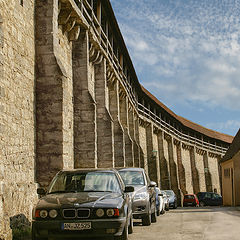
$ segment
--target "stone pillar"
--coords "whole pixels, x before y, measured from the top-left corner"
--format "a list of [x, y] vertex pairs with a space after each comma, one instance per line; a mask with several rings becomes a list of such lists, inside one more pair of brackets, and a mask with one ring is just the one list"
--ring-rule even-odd
[[186, 187], [186, 183], [185, 168], [182, 162], [182, 154], [181, 143], [178, 141], [174, 142], [176, 143], [177, 151], [177, 160], [178, 168], [179, 182], [180, 188], [183, 194], [187, 194]]
[[119, 82], [116, 80], [109, 88], [109, 96], [110, 102], [109, 100], [110, 108], [110, 112], [114, 122], [114, 151], [115, 167], [125, 167], [125, 143], [124, 132], [123, 127], [120, 122], [120, 114], [119, 95]]
[[206, 151], [203, 156], [204, 170], [205, 176], [206, 190], [207, 192], [211, 192], [213, 191], [212, 184], [212, 180], [211, 173], [209, 169], [208, 158], [208, 152]]
[[114, 127], [113, 120], [109, 112], [107, 102], [108, 95], [107, 91], [106, 66], [106, 59], [103, 59], [100, 63], [95, 65], [95, 90], [97, 106], [97, 167], [102, 168], [114, 167]]
[[170, 189], [170, 176], [168, 162], [165, 155], [165, 151], [163, 142], [164, 136], [164, 135], [163, 131], [159, 131], [158, 134], [158, 149], [159, 157], [160, 175], [160, 185], [161, 189]]
[[[60, 170], [64, 168], [73, 168], [73, 120], [72, 87], [72, 64], [71, 60], [72, 56], [71, 44], [66, 35], [64, 35], [58, 25], [58, 5], [56, 0], [48, 1], [36, 1], [35, 21], [36, 57], [36, 178], [38, 183], [42, 186], [47, 186], [55, 174]], [[61, 41], [65, 43], [60, 46]]]
[[197, 169], [196, 166], [196, 147], [191, 147], [190, 150], [190, 159], [192, 175], [193, 192], [196, 194], [199, 192], [200, 192], [200, 191], [199, 174]]
[[137, 137], [139, 138], [137, 131], [137, 126], [135, 126], [136, 122], [134, 111], [135, 110], [131, 107], [129, 107], [128, 116], [129, 114], [129, 130], [130, 136], [133, 142], [133, 156], [134, 154], [133, 162], [133, 166], [139, 166], [140, 151], [139, 150], [139, 142], [137, 141]]
[[135, 134], [135, 138], [136, 144], [134, 146], [134, 166], [136, 167], [140, 167], [141, 165], [140, 161], [141, 157], [140, 143], [139, 138], [139, 119], [137, 115], [135, 113], [134, 116], [134, 122]]
[[74, 94], [74, 161], [75, 159], [74, 166], [76, 168], [97, 168], [97, 138], [96, 134], [97, 130], [96, 111], [96, 105], [94, 91], [94, 87], [89, 80], [94, 73], [94, 68], [90, 69], [89, 54], [89, 45], [88, 32], [85, 31], [80, 34], [78, 41], [73, 44], [73, 80], [74, 88], [73, 92]]
[[168, 150], [170, 173], [171, 184], [171, 188], [177, 195], [179, 188], [178, 170], [177, 168], [177, 161], [174, 156], [174, 151], [173, 138], [171, 136], [167, 135], [166, 134], [166, 138], [168, 143]]
[[133, 165], [133, 161], [134, 157], [133, 152], [133, 143], [131, 138], [129, 134], [128, 119], [128, 107], [127, 109], [128, 104], [128, 100], [126, 96], [122, 93], [121, 97], [120, 98], [120, 117], [121, 123], [124, 129], [125, 143], [125, 166], [128, 167], [132, 167]]
[[204, 162], [203, 158], [204, 154], [205, 151], [197, 147], [196, 146], [196, 151], [195, 156], [196, 156], [195, 160], [196, 164], [196, 168], [198, 172], [199, 180], [199, 191], [201, 192], [205, 192], [206, 190], [205, 173], [204, 166]]
[[150, 123], [146, 125], [146, 136], [147, 148], [147, 152], [148, 170], [148, 174], [151, 180], [152, 181], [156, 181], [154, 182], [158, 183], [157, 172], [157, 165], [156, 163], [157, 159], [157, 155], [154, 154], [153, 149], [153, 125], [154, 124]]

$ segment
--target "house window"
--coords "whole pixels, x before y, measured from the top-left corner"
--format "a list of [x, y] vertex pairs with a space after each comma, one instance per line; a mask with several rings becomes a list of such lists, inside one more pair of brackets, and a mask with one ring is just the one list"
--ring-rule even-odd
[[224, 177], [226, 178], [230, 178], [230, 168], [226, 168], [225, 170], [224, 168]]

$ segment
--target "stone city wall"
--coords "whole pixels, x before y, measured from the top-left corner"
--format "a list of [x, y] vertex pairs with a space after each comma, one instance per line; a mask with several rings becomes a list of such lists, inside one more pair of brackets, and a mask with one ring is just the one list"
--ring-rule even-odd
[[29, 224], [31, 220], [32, 203], [37, 201], [35, 178], [35, 108], [34, 103], [35, 99], [34, 92], [34, 63], [35, 46], [34, 41], [34, 0], [25, 0], [23, 6], [16, 0], [0, 1], [0, 35], [1, 43], [0, 47], [1, 57], [0, 96], [0, 193], [0, 239], [11, 239], [11, 234], [10, 225], [17, 224]]

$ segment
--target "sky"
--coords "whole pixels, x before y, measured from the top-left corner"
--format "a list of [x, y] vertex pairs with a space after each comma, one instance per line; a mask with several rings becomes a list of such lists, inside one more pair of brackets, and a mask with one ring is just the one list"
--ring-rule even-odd
[[164, 104], [178, 115], [203, 126], [223, 133], [235, 136], [240, 126], [240, 0], [110, 0], [122, 34], [126, 44], [140, 83]]

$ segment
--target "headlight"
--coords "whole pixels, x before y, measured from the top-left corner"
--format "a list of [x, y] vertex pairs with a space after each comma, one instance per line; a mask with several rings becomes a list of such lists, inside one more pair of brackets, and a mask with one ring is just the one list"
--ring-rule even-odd
[[41, 218], [45, 218], [49, 215], [48, 214], [47, 210], [40, 210], [40, 213], [39, 214]]
[[104, 215], [104, 210], [102, 209], [97, 209], [96, 213], [97, 217], [103, 217]]
[[49, 211], [49, 216], [52, 218], [56, 218], [58, 214], [57, 210], [53, 209]]
[[114, 209], [107, 209], [106, 213], [108, 217], [110, 217], [114, 216], [115, 212]]
[[149, 195], [145, 192], [141, 192], [143, 193], [138, 193], [134, 196], [134, 200], [146, 199], [148, 196]]

